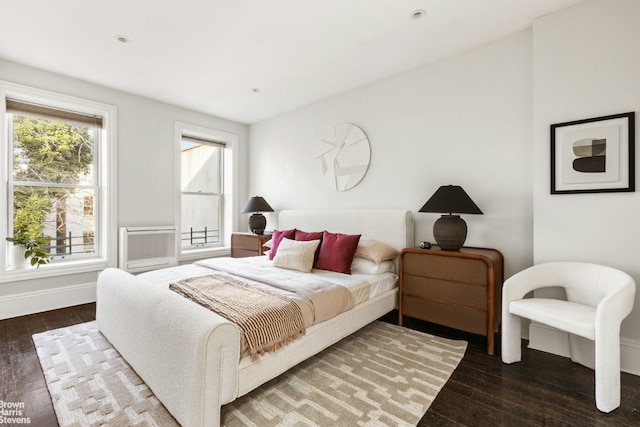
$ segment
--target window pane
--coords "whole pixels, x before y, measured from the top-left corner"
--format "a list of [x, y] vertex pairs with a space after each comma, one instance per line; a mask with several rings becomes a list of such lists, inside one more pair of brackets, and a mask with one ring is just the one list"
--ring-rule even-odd
[[200, 245], [220, 244], [219, 234], [220, 234], [219, 226], [220, 204], [221, 197], [217, 195], [197, 194], [182, 194], [182, 247]]
[[15, 114], [13, 118], [13, 163], [12, 180], [21, 181], [68, 184], [85, 184], [92, 185], [94, 181], [93, 170], [94, 135], [95, 129], [87, 127], [73, 125], [60, 121], [29, 117]]
[[221, 193], [221, 188], [220, 169], [222, 148], [201, 144], [183, 141], [181, 155], [181, 185], [182, 191], [187, 192]]
[[13, 217], [13, 235], [34, 238], [43, 236], [50, 240], [50, 254], [53, 260], [66, 256], [85, 253], [95, 253], [94, 237], [95, 233], [95, 219], [92, 211], [87, 213], [85, 203], [87, 199], [94, 200], [94, 189], [72, 189], [48, 187], [15, 186], [14, 190]]
[[49, 241], [48, 249], [52, 261], [86, 253], [96, 254], [95, 240], [96, 232], [94, 219], [95, 205], [94, 148], [98, 140], [98, 129], [52, 118], [31, 117], [25, 114], [10, 114], [13, 169], [10, 186], [13, 192], [13, 209], [10, 213], [13, 220], [13, 230], [9, 230], [14, 237], [34, 239], [44, 237]]

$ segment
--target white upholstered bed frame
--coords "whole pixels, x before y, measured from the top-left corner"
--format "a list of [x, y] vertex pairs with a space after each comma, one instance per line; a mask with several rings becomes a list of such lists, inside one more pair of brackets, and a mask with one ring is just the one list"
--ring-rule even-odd
[[[306, 335], [274, 353], [269, 353], [252, 362], [248, 357], [240, 359], [240, 331], [234, 324], [214, 313], [163, 287], [151, 286], [142, 279], [118, 269], [107, 269], [99, 276], [97, 291], [97, 320], [100, 330], [135, 370], [179, 423], [186, 427], [197, 426], [218, 426], [220, 422], [220, 407], [243, 395], [375, 320], [397, 306], [397, 289], [388, 291], [341, 314], [334, 318], [308, 328]], [[298, 211], [291, 210], [279, 212], [277, 229], [297, 228], [306, 231], [325, 230], [350, 234], [362, 234], [362, 239], [377, 239], [400, 249], [413, 245], [414, 224], [412, 214], [403, 210], [336, 210]]]

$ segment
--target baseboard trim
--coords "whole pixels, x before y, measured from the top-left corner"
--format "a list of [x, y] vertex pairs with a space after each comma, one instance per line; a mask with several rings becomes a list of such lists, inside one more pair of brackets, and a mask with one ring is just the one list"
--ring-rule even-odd
[[[532, 322], [529, 328], [529, 348], [538, 350], [558, 355], [565, 357], [569, 357], [569, 349], [567, 333], [541, 324]], [[640, 341], [630, 339], [621, 337], [620, 342], [621, 371], [640, 376]]]
[[10, 295], [6, 296], [0, 297], [0, 320], [46, 311], [82, 304], [88, 303], [96, 301], [96, 282], [91, 283], [80, 284], [56, 288]]

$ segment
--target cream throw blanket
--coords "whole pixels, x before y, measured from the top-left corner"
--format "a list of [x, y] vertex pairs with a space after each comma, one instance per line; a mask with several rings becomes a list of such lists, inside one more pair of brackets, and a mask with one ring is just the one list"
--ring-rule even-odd
[[262, 354], [266, 352], [272, 352], [305, 334], [305, 327], [301, 311], [298, 305], [288, 298], [273, 292], [253, 287], [239, 280], [224, 274], [214, 274], [184, 279], [169, 285], [170, 289], [195, 302], [219, 314], [240, 327], [247, 342], [250, 357], [255, 360]]

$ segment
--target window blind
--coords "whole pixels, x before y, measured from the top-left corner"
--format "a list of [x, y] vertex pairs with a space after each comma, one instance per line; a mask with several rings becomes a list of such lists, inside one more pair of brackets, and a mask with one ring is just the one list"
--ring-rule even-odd
[[64, 120], [68, 122], [74, 122], [83, 126], [90, 126], [96, 128], [103, 128], [103, 117], [74, 111], [60, 109], [13, 99], [7, 97], [6, 102], [6, 111], [10, 113], [25, 114], [42, 117], [48, 119], [55, 119]]
[[225, 148], [226, 144], [222, 142], [210, 140], [207, 139], [190, 136], [183, 135], [182, 137], [182, 141], [194, 143], [199, 144], [205, 144], [218, 147], [221, 148]]

